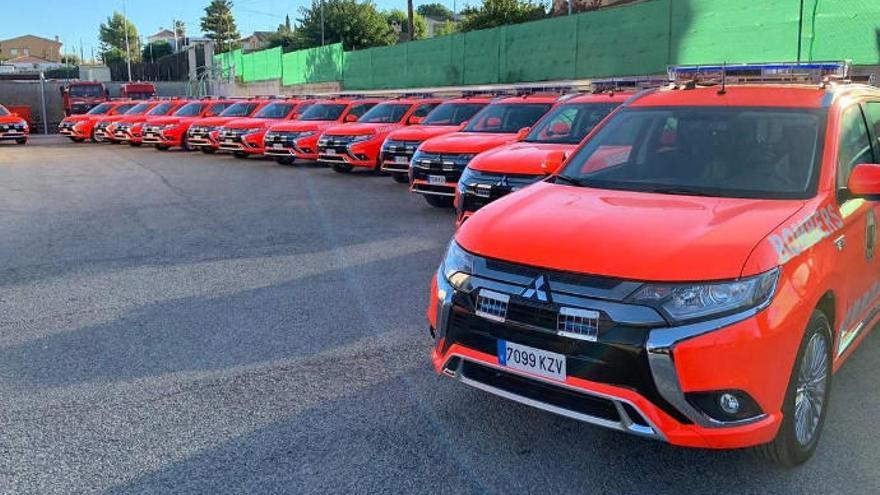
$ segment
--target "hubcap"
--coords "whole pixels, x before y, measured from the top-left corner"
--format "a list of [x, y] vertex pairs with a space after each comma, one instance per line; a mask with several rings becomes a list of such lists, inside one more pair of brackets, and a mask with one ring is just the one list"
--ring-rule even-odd
[[824, 408], [826, 396], [829, 371], [828, 360], [828, 351], [826, 339], [817, 333], [813, 335], [807, 345], [800, 367], [798, 376], [795, 400], [795, 431], [798, 442], [803, 447], [807, 447], [815, 437]]

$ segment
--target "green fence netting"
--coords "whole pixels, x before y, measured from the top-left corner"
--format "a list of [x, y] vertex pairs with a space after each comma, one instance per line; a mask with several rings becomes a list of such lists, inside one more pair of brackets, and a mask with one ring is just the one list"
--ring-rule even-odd
[[880, 65], [880, 0], [714, 0], [652, 0], [619, 7], [390, 46], [343, 53], [340, 44], [281, 55], [280, 48], [242, 55], [240, 51], [214, 56], [225, 75], [232, 71], [246, 82], [282, 78], [285, 84], [341, 80], [344, 88], [353, 90], [505, 83], [583, 78], [661, 74], [669, 64], [851, 59], [857, 64]]

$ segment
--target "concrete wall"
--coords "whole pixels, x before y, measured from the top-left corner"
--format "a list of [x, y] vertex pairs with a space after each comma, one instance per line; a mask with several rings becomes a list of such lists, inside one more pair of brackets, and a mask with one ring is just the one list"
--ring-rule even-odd
[[[32, 121], [32, 133], [43, 133], [43, 127], [41, 113], [41, 85], [39, 81], [0, 81], [0, 103], [7, 105], [25, 105], [31, 107]], [[49, 132], [54, 132], [58, 124], [64, 117], [60, 88], [66, 83], [61, 81], [46, 81], [45, 88], [46, 109]], [[188, 82], [156, 82], [158, 96], [187, 96]], [[112, 97], [118, 97], [123, 83], [105, 83]]]

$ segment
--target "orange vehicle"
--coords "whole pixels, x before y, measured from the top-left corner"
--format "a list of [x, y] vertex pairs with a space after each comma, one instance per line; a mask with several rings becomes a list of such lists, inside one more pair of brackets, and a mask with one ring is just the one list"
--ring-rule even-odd
[[601, 120], [634, 94], [630, 92], [609, 92], [596, 94], [588, 94], [571, 97], [558, 105], [538, 122], [523, 140], [478, 154], [468, 165], [459, 179], [455, 195], [456, 216], [459, 224], [479, 208], [509, 193], [520, 189], [546, 176], [547, 162], [561, 163], [567, 154], [574, 150], [577, 146]]
[[814, 453], [825, 421], [834, 373], [845, 363], [880, 318], [880, 261], [876, 252], [880, 183], [880, 89], [847, 82], [848, 63], [809, 63], [671, 68], [676, 87], [640, 93], [602, 123], [553, 176], [481, 209], [459, 228], [433, 281], [428, 316], [434, 341], [432, 357], [436, 371], [482, 390], [576, 419], [680, 446], [720, 449], [755, 447], [759, 454], [788, 467], [802, 463]]
[[337, 173], [348, 173], [355, 167], [367, 168], [379, 173], [381, 167], [380, 154], [382, 143], [391, 132], [406, 126], [420, 123], [443, 100], [434, 98], [414, 98], [402, 97], [381, 103], [372, 108], [360, 118], [357, 122], [330, 127], [323, 132], [318, 141], [319, 162], [328, 163]]
[[271, 126], [264, 136], [264, 154], [275, 158], [279, 164], [291, 164], [296, 159], [314, 161], [318, 159], [317, 142], [321, 132], [334, 125], [356, 122], [361, 116], [382, 100], [376, 99], [358, 99], [334, 98], [332, 99], [315, 101], [313, 105], [304, 111], [298, 120], [281, 122]]
[[390, 174], [394, 180], [400, 183], [408, 183], [410, 160], [421, 143], [430, 138], [454, 132], [462, 129], [467, 122], [471, 118], [492, 100], [488, 97], [463, 97], [444, 102], [433, 110], [417, 125], [402, 128], [390, 133], [383, 143], [381, 150], [382, 171]]
[[120, 96], [124, 98], [135, 100], [147, 100], [157, 97], [157, 92], [155, 84], [144, 82], [134, 82], [132, 83], [127, 83], [122, 85], [120, 89]]
[[262, 109], [271, 100], [256, 98], [235, 102], [216, 117], [207, 117], [195, 120], [191, 125], [187, 133], [187, 140], [190, 146], [208, 154], [215, 153], [219, 148], [218, 135], [220, 128], [231, 121], [252, 116]]
[[[101, 141], [107, 141], [113, 143], [127, 142], [134, 145], [140, 145], [139, 137], [130, 141], [130, 128], [146, 119], [146, 114], [161, 102], [158, 100], [151, 101], [141, 101], [122, 115], [107, 117], [99, 120], [96, 126], [96, 140]], [[105, 126], [102, 124], [105, 120], [108, 122]]]
[[202, 99], [197, 101], [191, 101], [179, 108], [172, 115], [149, 117], [142, 124], [141, 131], [143, 143], [154, 145], [159, 151], [166, 151], [173, 147], [180, 147], [187, 152], [195, 149], [188, 143], [188, 130], [195, 121], [204, 118], [216, 117], [234, 103], [230, 100], [222, 100]]
[[167, 115], [172, 113], [185, 104], [189, 100], [180, 99], [176, 99], [140, 102], [135, 106], [122, 115], [107, 116], [99, 119], [95, 125], [94, 132], [94, 142], [108, 142], [112, 144], [118, 144], [119, 142], [114, 136], [116, 125], [128, 118], [136, 117], [145, 119], [149, 117]]
[[78, 143], [87, 140], [95, 141], [94, 131], [97, 121], [103, 118], [111, 116], [115, 116], [123, 114], [136, 105], [136, 102], [124, 101], [112, 101], [101, 103], [84, 114], [78, 115], [72, 115], [64, 118], [58, 127], [60, 134], [67, 137], [73, 141]]
[[301, 112], [308, 108], [315, 101], [290, 98], [274, 99], [251, 117], [233, 120], [225, 124], [218, 132], [219, 149], [232, 152], [235, 157], [243, 159], [253, 155], [262, 155], [264, 151], [263, 144], [263, 139], [267, 130], [273, 125], [286, 121], [297, 120]]
[[468, 163], [479, 153], [523, 139], [527, 136], [532, 125], [553, 107], [559, 99], [558, 95], [525, 95], [497, 99], [473, 117], [462, 130], [426, 140], [419, 148], [413, 157], [410, 169], [410, 191], [422, 195], [428, 204], [435, 207], [451, 207], [453, 203], [458, 180]]
[[29, 127], [27, 122], [17, 114], [11, 112], [0, 103], [0, 142], [5, 141], [13, 141], [19, 145], [23, 145], [27, 143], [29, 135]]

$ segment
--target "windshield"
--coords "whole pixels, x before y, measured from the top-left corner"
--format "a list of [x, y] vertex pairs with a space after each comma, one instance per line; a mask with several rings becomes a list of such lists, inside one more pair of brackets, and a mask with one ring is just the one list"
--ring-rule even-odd
[[393, 104], [388, 103], [377, 105], [364, 114], [358, 121], [360, 123], [395, 123], [400, 122], [403, 117], [412, 105], [410, 104]]
[[546, 143], [576, 144], [581, 142], [591, 130], [619, 105], [618, 103], [579, 103], [564, 105], [556, 108], [544, 118], [542, 118], [526, 138], [525, 142]]
[[255, 103], [235, 103], [221, 113], [220, 117], [244, 117], [250, 115], [258, 105]]
[[0, 116], [9, 116], [10, 114], [10, 113], [6, 108], [1, 105], [0, 106]]
[[208, 113], [211, 115], [218, 115], [228, 108], [229, 104], [227, 103], [215, 103], [210, 106]]
[[515, 133], [523, 128], [532, 126], [537, 120], [551, 108], [552, 104], [548, 103], [542, 104], [535, 104], [512, 103], [508, 104], [493, 104], [486, 107], [473, 118], [464, 130], [466, 132], [505, 133]]
[[117, 106], [114, 110], [116, 114], [124, 114], [131, 109], [134, 105], [135, 104], [124, 104]]
[[204, 108], [204, 103], [198, 103], [194, 102], [185, 105], [175, 112], [173, 116], [186, 117], [198, 116]]
[[104, 92], [103, 88], [99, 85], [74, 85], [69, 88], [69, 95], [73, 97], [104, 97]]
[[296, 105], [291, 103], [272, 103], [261, 109], [258, 113], [254, 115], [254, 118], [271, 119], [283, 119], [294, 109]]
[[163, 115], [167, 114], [172, 107], [172, 103], [161, 103], [150, 110], [147, 115], [155, 116], [159, 115]]
[[459, 125], [463, 122], [471, 119], [475, 114], [486, 106], [486, 103], [444, 103], [435, 108], [425, 119], [422, 123], [424, 125]]
[[86, 113], [91, 115], [98, 114], [103, 114], [108, 112], [112, 108], [112, 104], [108, 103], [103, 103], [96, 106]]
[[141, 103], [136, 105], [127, 111], [124, 115], [141, 115], [149, 108], [149, 104], [145, 103]]
[[346, 108], [346, 104], [314, 104], [303, 112], [299, 120], [310, 121], [333, 121], [338, 119]]
[[572, 159], [560, 175], [580, 185], [597, 188], [704, 196], [766, 198], [806, 198], [811, 196], [817, 180], [816, 169], [824, 127], [824, 111], [807, 109], [694, 107], [628, 109], [618, 114], [602, 127]]

